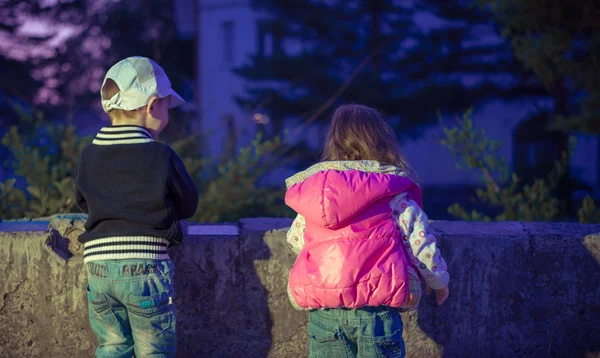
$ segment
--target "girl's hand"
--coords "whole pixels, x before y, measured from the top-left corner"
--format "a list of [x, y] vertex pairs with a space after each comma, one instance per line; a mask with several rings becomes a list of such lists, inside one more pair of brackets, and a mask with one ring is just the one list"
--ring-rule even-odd
[[[435, 290], [436, 296], [436, 301], [438, 305], [442, 305], [448, 297], [449, 295], [449, 291], [448, 286], [444, 287], [445, 288]], [[429, 287], [427, 287], [426, 293], [428, 296], [431, 292], [433, 290]]]

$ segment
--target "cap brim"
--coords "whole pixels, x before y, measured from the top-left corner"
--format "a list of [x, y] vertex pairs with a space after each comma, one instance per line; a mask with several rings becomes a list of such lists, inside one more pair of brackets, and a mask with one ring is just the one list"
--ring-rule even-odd
[[172, 89], [171, 89], [167, 96], [171, 96], [169, 109], [172, 109], [180, 106], [186, 103], [186, 101], [177, 93]]

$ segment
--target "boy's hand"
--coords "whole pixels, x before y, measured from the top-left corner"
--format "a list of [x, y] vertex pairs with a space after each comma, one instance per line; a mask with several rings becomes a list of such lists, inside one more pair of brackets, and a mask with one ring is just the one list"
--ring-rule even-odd
[[[449, 295], [449, 291], [448, 286], [444, 287], [445, 288], [435, 290], [436, 296], [436, 301], [438, 305], [442, 305], [448, 297]], [[431, 292], [433, 290], [429, 287], [428, 286], [427, 289], [426, 293], [428, 296]]]

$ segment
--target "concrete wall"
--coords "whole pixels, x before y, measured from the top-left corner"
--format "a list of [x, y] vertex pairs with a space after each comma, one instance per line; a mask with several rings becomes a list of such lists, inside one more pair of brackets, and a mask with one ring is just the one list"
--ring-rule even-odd
[[[438, 221], [432, 225], [439, 239], [451, 273], [450, 298], [442, 307], [436, 307], [430, 298], [425, 299], [416, 313], [404, 315], [407, 357], [600, 357], [600, 225], [525, 223], [471, 223]], [[181, 246], [170, 251], [176, 265], [176, 304], [179, 341], [178, 357], [298, 357], [307, 356], [306, 313], [292, 310], [285, 294], [286, 275], [295, 258], [288, 248], [282, 231], [274, 230], [290, 226], [291, 219], [246, 219], [239, 222], [240, 236], [220, 236], [212, 234], [189, 236]], [[82, 226], [81, 216], [59, 216], [51, 219], [49, 231], [46, 222], [0, 224], [0, 357], [92, 357], [96, 341], [88, 326], [85, 293], [86, 273], [82, 265], [81, 248], [74, 240]]]

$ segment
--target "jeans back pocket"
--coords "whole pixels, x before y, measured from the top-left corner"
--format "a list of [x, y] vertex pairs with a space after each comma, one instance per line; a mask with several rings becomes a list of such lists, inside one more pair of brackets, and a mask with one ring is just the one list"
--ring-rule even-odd
[[385, 357], [402, 358], [405, 356], [405, 344], [402, 335], [403, 330], [401, 328], [395, 332], [389, 335], [383, 336], [373, 337], [373, 347], [376, 353], [376, 356], [381, 358]]
[[339, 327], [327, 327], [319, 322], [309, 321], [308, 325], [309, 347], [309, 358], [343, 358], [347, 357], [346, 342]]
[[115, 326], [118, 321], [104, 293], [100, 291], [94, 292], [90, 290], [89, 283], [86, 288], [88, 299], [88, 303], [90, 319], [90, 322], [93, 328], [99, 328], [98, 326], [106, 328], [111, 328]]
[[150, 296], [143, 296], [127, 295], [126, 305], [131, 326], [150, 334], [159, 334], [165, 331], [175, 331], [175, 318], [173, 310], [172, 298], [167, 291], [163, 293]]

